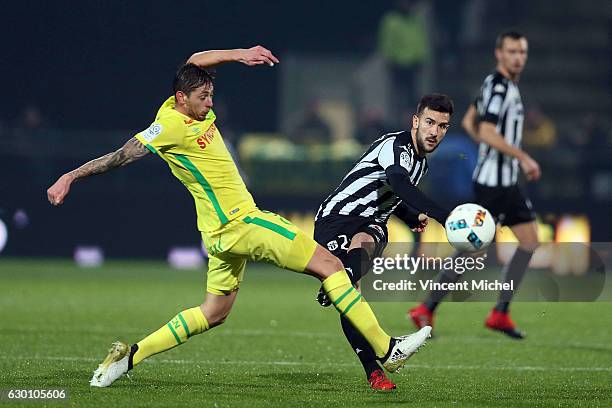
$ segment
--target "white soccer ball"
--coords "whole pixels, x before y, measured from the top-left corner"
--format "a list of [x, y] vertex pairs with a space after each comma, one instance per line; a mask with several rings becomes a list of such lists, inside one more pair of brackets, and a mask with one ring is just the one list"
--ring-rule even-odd
[[471, 203], [467, 203], [458, 206], [451, 212], [445, 223], [445, 228], [448, 241], [455, 248], [460, 251], [466, 251], [471, 252], [484, 249], [493, 241], [496, 230], [496, 225], [495, 221], [488, 210], [479, 205]]

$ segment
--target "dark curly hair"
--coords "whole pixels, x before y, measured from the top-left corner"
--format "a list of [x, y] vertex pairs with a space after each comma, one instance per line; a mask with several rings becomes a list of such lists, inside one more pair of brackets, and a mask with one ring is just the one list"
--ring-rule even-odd
[[173, 83], [173, 88], [175, 93], [181, 91], [187, 95], [196, 89], [206, 84], [212, 84], [214, 80], [214, 76], [212, 72], [191, 63], [187, 63], [180, 67], [175, 76]]
[[417, 115], [420, 115], [426, 107], [427, 108], [439, 112], [448, 113], [452, 116], [454, 109], [454, 105], [452, 100], [446, 95], [442, 94], [435, 93], [433, 94], [424, 95], [419, 102], [417, 108]]

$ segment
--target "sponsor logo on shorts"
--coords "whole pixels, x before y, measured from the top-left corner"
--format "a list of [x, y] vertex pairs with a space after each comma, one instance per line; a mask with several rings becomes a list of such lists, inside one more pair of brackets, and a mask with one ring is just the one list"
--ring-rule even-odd
[[333, 240], [327, 243], [327, 247], [329, 251], [336, 251], [334, 250], [338, 249], [338, 244], [336, 240]]

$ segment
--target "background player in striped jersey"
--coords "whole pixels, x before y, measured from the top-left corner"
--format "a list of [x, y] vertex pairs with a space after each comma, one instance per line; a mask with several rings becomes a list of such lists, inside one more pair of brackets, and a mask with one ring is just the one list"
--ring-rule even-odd
[[[231, 311], [240, 286], [247, 261], [266, 261], [282, 268], [308, 274], [318, 278], [339, 312], [349, 320], [368, 341], [382, 365], [391, 372], [399, 370], [405, 362], [426, 340], [431, 328], [427, 327], [412, 335], [392, 338], [380, 327], [368, 304], [354, 288], [340, 261], [289, 221], [275, 214], [258, 209], [251, 195], [246, 188], [215, 124], [215, 115], [212, 110], [214, 86], [212, 77], [204, 68], [228, 62], [240, 62], [249, 66], [279, 63], [278, 59], [267, 49], [259, 46], [248, 49], [206, 51], [194, 54], [176, 74], [174, 82], [174, 94], [163, 103], [152, 125], [132, 138], [120, 149], [89, 162], [59, 178], [48, 190], [48, 199], [54, 205], [62, 204], [74, 181], [126, 165], [153, 152], [168, 164], [174, 176], [180, 180], [193, 196], [198, 217], [198, 228], [209, 251], [206, 296], [202, 304], [180, 312], [166, 324], [131, 346], [119, 341], [112, 344], [107, 357], [94, 373], [90, 385], [98, 387], [106, 387], [148, 357], [180, 345], [192, 337], [223, 323]], [[173, 222], [173, 215], [161, 210], [155, 222]]]
[[[322, 203], [315, 218], [314, 238], [320, 244], [326, 247], [343, 262], [353, 284], [357, 287], [362, 274], [368, 271], [374, 258], [380, 256], [388, 241], [387, 221], [393, 213], [404, 221], [413, 231], [420, 232], [426, 227], [429, 215], [443, 225], [449, 212], [424, 195], [416, 186], [428, 170], [426, 155], [434, 151], [444, 137], [450, 125], [450, 119], [454, 109], [452, 101], [445, 95], [433, 94], [422, 97], [413, 116], [411, 130], [386, 134], [373, 143], [330, 196]], [[395, 384], [388, 379], [377, 363], [375, 354], [363, 337], [345, 317], [341, 315], [341, 324], [346, 337], [363, 365], [368, 381], [373, 389], [386, 390], [395, 388]], [[321, 287], [317, 300], [325, 307], [332, 303]]]
[[[519, 242], [519, 246], [503, 272], [505, 282], [513, 281], [515, 290], [519, 285], [534, 251], [538, 245], [537, 229], [534, 212], [530, 201], [519, 184], [519, 166], [529, 181], [537, 181], [541, 174], [539, 164], [521, 149], [524, 115], [524, 109], [518, 87], [518, 81], [527, 61], [528, 45], [526, 37], [518, 32], [503, 32], [497, 39], [495, 51], [497, 62], [496, 71], [486, 77], [474, 104], [470, 106], [463, 119], [462, 124], [471, 137], [480, 144], [478, 161], [473, 176], [476, 202], [488, 209], [502, 225], [509, 226]], [[524, 338], [524, 333], [517, 329], [509, 314], [509, 306], [513, 295], [513, 291], [501, 291], [497, 303], [485, 321], [486, 327], [500, 331], [514, 338]], [[433, 325], [433, 313], [447, 292], [434, 290], [423, 304], [408, 312], [417, 326]], [[454, 273], [440, 273], [439, 282], [450, 282], [458, 280], [460, 276]]]

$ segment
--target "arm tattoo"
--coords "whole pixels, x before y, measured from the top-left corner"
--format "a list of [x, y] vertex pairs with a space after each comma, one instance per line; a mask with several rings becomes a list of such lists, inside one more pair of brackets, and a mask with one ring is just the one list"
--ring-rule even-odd
[[131, 137], [120, 149], [88, 162], [71, 172], [75, 179], [75, 180], [93, 175], [104, 173], [114, 168], [126, 165], [147, 155], [149, 151], [143, 144], [134, 137]]

